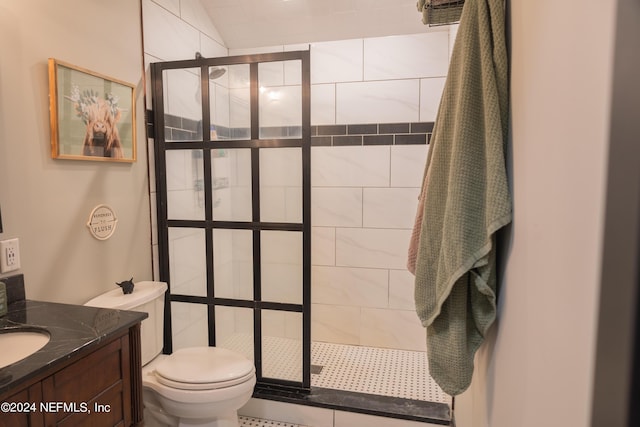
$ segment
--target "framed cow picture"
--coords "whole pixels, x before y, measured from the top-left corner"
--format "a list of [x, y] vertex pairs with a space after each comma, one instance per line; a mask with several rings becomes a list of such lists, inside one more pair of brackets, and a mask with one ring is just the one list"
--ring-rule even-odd
[[49, 74], [51, 142], [52, 158], [65, 159], [122, 162], [134, 162], [136, 158], [135, 111], [134, 85], [51, 58], [49, 58]]

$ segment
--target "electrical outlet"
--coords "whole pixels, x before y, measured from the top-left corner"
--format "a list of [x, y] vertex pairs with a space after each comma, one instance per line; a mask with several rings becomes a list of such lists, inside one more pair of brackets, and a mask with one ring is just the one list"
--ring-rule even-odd
[[19, 239], [17, 238], [1, 241], [0, 242], [0, 273], [8, 272], [20, 269]]

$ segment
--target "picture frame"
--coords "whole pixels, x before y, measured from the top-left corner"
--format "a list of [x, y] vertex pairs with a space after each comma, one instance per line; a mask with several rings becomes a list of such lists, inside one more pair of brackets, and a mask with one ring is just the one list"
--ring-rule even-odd
[[117, 162], [136, 162], [136, 126], [134, 85], [49, 57], [48, 65], [51, 138], [51, 154], [53, 159], [62, 159]]

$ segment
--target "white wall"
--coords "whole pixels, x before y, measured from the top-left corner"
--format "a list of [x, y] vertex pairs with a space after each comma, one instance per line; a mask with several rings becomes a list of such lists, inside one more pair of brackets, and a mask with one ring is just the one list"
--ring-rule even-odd
[[[134, 277], [134, 281], [151, 279], [151, 265], [149, 206], [144, 118], [142, 51], [139, 2], [120, 0], [110, 2], [71, 0], [50, 1], [38, 0], [0, 3], [0, 50], [3, 56], [0, 66], [0, 201], [4, 230], [0, 239], [19, 237], [22, 269], [18, 271], [25, 274], [27, 298], [68, 303], [83, 303], [92, 297], [115, 286], [115, 282]], [[137, 162], [131, 164], [51, 159], [47, 67], [49, 56], [135, 85], [136, 111]], [[108, 241], [98, 241], [89, 234], [86, 224], [91, 210], [101, 203], [112, 205], [119, 222], [114, 235]]]
[[511, 0], [511, 38], [512, 176], [514, 217], [499, 305], [498, 328], [478, 354], [474, 379], [470, 390], [456, 401], [456, 418], [460, 427], [510, 427], [565, 426], [586, 427], [590, 425], [591, 397], [600, 273], [611, 89], [615, 2], [583, 1], [539, 1]]
[[[227, 56], [227, 50], [222, 39], [197, 0], [142, 0], [144, 43], [144, 61], [147, 80], [150, 81], [149, 64], [155, 62], [189, 59], [194, 59], [197, 51], [205, 57]], [[172, 239], [171, 270], [172, 275], [171, 282], [178, 292], [193, 295], [206, 295], [206, 266], [203, 257], [197, 255], [204, 255], [204, 237], [200, 230], [189, 230], [174, 230], [170, 237]], [[174, 340], [174, 349], [195, 345], [208, 345], [208, 330], [206, 306], [183, 303], [172, 303], [172, 328]], [[184, 214], [190, 217], [204, 216], [202, 207], [197, 202], [197, 195], [193, 194], [194, 163], [190, 152], [178, 153], [167, 161], [180, 165], [172, 170], [180, 172], [180, 176], [169, 176], [169, 188], [183, 201], [172, 205], [183, 210]], [[155, 172], [153, 160], [153, 140], [150, 140], [148, 153], [152, 175], [151, 191], [153, 236], [152, 240], [154, 259], [158, 260], [157, 221], [155, 207], [156, 203]], [[184, 98], [194, 102], [182, 103], [190, 108], [196, 105], [195, 98], [190, 94], [196, 94], [197, 84]], [[151, 87], [147, 84], [147, 108], [151, 109]], [[156, 267], [154, 277], [158, 278], [159, 274]], [[195, 119], [202, 115], [195, 113]], [[174, 92], [188, 92], [178, 90]]]

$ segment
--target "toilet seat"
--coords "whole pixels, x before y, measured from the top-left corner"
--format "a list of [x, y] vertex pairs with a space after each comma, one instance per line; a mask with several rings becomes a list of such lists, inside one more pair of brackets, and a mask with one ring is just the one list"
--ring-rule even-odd
[[172, 388], [184, 390], [211, 390], [229, 387], [243, 383], [254, 378], [255, 370], [253, 363], [238, 353], [223, 348], [211, 347], [191, 347], [178, 350], [157, 364], [154, 371], [156, 379], [159, 383]]
[[237, 379], [212, 383], [189, 383], [173, 381], [163, 377], [156, 372], [156, 378], [159, 383], [172, 388], [184, 390], [209, 390], [226, 388], [243, 383], [252, 379], [256, 375], [252, 372], [243, 377]]

